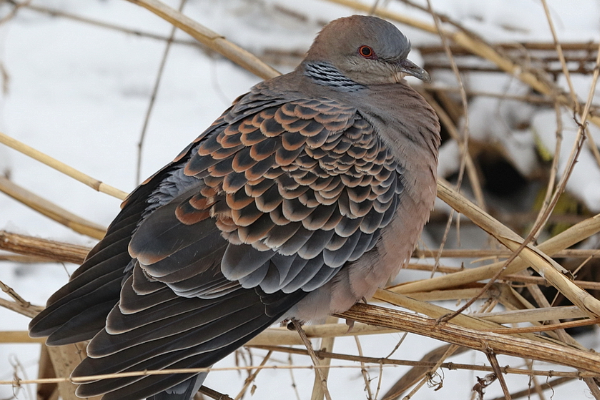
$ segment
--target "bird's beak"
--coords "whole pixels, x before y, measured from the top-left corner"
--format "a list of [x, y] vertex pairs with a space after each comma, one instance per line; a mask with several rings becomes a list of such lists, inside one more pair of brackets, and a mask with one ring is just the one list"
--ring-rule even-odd
[[397, 64], [399, 72], [402, 76], [409, 75], [415, 77], [425, 82], [430, 82], [431, 79], [428, 73], [422, 68], [418, 66], [411, 61], [407, 59], [401, 59]]

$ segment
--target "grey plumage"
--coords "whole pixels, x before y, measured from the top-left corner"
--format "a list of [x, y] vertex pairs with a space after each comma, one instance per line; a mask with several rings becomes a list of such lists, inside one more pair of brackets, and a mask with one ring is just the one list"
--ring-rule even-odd
[[[358, 299], [366, 298], [398, 272], [412, 250], [434, 202], [439, 126], [434, 112], [402, 78], [407, 74], [428, 80], [427, 73], [406, 59], [411, 44], [394, 26], [378, 18], [354, 16], [333, 21], [318, 36], [301, 65], [294, 72], [256, 85], [238, 100], [171, 163], [141, 185], [127, 199], [104, 239], [94, 248], [68, 284], [49, 299], [47, 308], [29, 325], [32, 336], [48, 336], [48, 344], [55, 345], [90, 339], [88, 357], [73, 371], [75, 376], [152, 369], [209, 367], [278, 320], [290, 318], [306, 321], [349, 309]], [[154, 376], [128, 377], [84, 383], [76, 391], [81, 396], [104, 394], [104, 399], [190, 400], [205, 377], [189, 373]]]

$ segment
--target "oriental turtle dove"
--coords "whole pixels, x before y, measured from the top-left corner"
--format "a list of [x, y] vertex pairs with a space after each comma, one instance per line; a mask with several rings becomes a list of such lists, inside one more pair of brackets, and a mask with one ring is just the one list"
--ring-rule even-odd
[[[175, 368], [198, 368], [210, 366], [274, 323], [290, 317], [303, 322], [346, 310], [361, 298], [367, 298], [394, 276], [409, 258], [435, 200], [437, 152], [440, 140], [438, 119], [430, 106], [402, 79], [406, 74], [428, 80], [427, 73], [407, 59], [411, 43], [391, 24], [376, 17], [354, 16], [333, 21], [321, 31], [301, 64], [291, 73], [258, 84], [240, 98], [169, 164], [137, 188], [123, 203], [122, 210], [112, 223], [104, 239], [97, 244], [68, 282], [48, 300], [47, 307], [29, 324], [32, 337], [48, 336], [48, 345], [60, 345], [89, 340], [88, 355], [74, 371], [74, 376]], [[190, 400], [207, 374], [173, 374], [125, 377], [87, 382], [78, 387], [77, 394], [83, 397], [104, 394], [104, 400], [125, 399]]]

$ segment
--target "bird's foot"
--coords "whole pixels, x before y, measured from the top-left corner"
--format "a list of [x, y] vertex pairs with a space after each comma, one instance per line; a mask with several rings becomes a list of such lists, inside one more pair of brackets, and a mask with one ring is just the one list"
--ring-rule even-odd
[[356, 321], [351, 319], [346, 319], [345, 322], [348, 327], [348, 329], [346, 333], [350, 333], [353, 329]]

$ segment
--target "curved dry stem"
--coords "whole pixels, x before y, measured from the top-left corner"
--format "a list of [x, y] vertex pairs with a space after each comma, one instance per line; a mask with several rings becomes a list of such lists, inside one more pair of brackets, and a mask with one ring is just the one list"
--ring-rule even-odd
[[130, 2], [143, 7], [187, 33], [203, 44], [256, 75], [264, 79], [272, 78], [281, 74], [263, 62], [251, 53], [227, 40], [221, 35], [211, 30], [163, 3], [157, 0], [126, 0]]
[[68, 165], [49, 156], [5, 134], [0, 132], [0, 143], [12, 148], [36, 160], [41, 162], [62, 173], [92, 188], [97, 191], [105, 193], [117, 198], [123, 200], [127, 197], [127, 193], [115, 188], [85, 174]]

